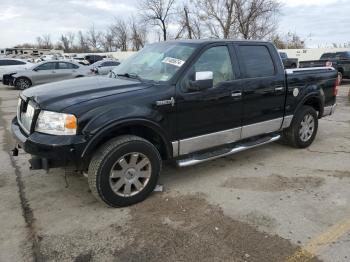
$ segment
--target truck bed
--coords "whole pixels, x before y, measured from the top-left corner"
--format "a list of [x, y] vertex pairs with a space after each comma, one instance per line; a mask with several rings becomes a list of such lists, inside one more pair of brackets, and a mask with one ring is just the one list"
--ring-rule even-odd
[[[322, 100], [324, 104], [319, 107], [326, 107], [335, 105], [336, 98], [333, 93], [337, 78], [337, 70], [331, 67], [311, 67], [309, 68], [286, 69], [287, 94], [286, 99], [286, 110], [285, 115], [290, 115], [296, 110], [296, 106], [301, 100], [305, 98], [305, 94], [319, 93], [323, 94]], [[322, 114], [319, 115], [322, 117]]]

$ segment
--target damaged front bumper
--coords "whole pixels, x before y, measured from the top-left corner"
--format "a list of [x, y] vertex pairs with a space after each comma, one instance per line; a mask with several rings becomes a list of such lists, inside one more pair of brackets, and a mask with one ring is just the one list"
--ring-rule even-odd
[[83, 135], [67, 136], [57, 136], [34, 132], [29, 135], [25, 134], [18, 123], [17, 118], [14, 118], [11, 125], [12, 133], [17, 142], [15, 149], [12, 152], [14, 156], [18, 155], [18, 150], [22, 149], [33, 157], [29, 160], [31, 170], [43, 169], [47, 170], [51, 168], [70, 166], [74, 166], [78, 168], [81, 164], [81, 155], [87, 143]]

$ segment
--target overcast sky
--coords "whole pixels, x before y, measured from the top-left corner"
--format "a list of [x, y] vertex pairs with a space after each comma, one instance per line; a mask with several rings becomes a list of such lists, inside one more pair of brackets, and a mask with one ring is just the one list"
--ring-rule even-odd
[[[0, 48], [11, 47], [16, 44], [28, 42], [33, 44], [37, 36], [45, 34], [50, 34], [53, 40], [56, 41], [60, 33], [72, 31], [87, 30], [93, 23], [97, 29], [103, 29], [112, 22], [114, 17], [127, 17], [137, 12], [137, 0], [0, 0]], [[345, 43], [350, 42], [350, 0], [280, 0], [283, 4], [282, 13], [279, 20], [279, 32], [285, 32], [292, 31], [307, 39], [307, 45], [310, 47], [325, 46], [334, 43]]]

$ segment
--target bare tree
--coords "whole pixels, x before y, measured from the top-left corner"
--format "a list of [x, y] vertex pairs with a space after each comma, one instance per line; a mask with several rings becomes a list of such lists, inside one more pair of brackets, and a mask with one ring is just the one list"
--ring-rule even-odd
[[99, 50], [101, 41], [100, 40], [101, 36], [101, 32], [97, 31], [96, 30], [94, 25], [93, 24], [87, 32], [87, 38], [89, 45], [93, 51]]
[[38, 48], [43, 48], [43, 40], [39, 35], [36, 39], [36, 44]]
[[134, 17], [132, 17], [130, 19], [130, 23], [131, 37], [130, 39], [132, 43], [132, 47], [134, 51], [137, 51], [144, 47], [145, 44], [147, 39], [147, 31], [146, 26], [142, 25], [143, 24], [138, 23]]
[[101, 45], [105, 51], [109, 52], [113, 51], [113, 48], [115, 45], [114, 35], [111, 29], [108, 29], [106, 32], [101, 35], [101, 40], [100, 38], [101, 44]]
[[89, 51], [88, 39], [87, 38], [82, 31], [79, 31], [78, 34], [78, 45], [77, 50], [82, 52], [86, 52]]
[[275, 0], [235, 0], [234, 3], [236, 16], [237, 28], [239, 35], [245, 39], [261, 39], [265, 38], [275, 32], [277, 27], [276, 15], [279, 13], [281, 7], [280, 3]]
[[73, 49], [74, 45], [75, 37], [75, 33], [73, 32], [68, 32], [67, 35], [68, 40], [70, 49]]
[[275, 34], [270, 37], [269, 40], [273, 42], [278, 49], [300, 49], [305, 48], [305, 40], [303, 39], [298, 35], [296, 33], [288, 32], [286, 35], [282, 36], [278, 34]]
[[43, 44], [43, 48], [50, 49], [54, 46], [53, 45], [52, 43], [50, 34], [44, 34], [42, 37]]
[[111, 26], [111, 30], [115, 39], [116, 43], [116, 46], [122, 50], [120, 51], [127, 51], [128, 47], [129, 33], [128, 27], [125, 21], [124, 21], [120, 19], [116, 19], [115, 23]]
[[145, 21], [146, 22], [150, 22], [152, 25], [157, 26], [161, 29], [163, 36], [163, 40], [165, 41], [167, 40], [169, 23], [171, 19], [174, 12], [174, 6], [175, 0], [141, 0], [140, 9], [140, 10]]
[[189, 4], [185, 4], [178, 12], [179, 16], [179, 30], [175, 38], [180, 38], [197, 39], [201, 38], [202, 34], [202, 28], [201, 22], [198, 16], [193, 12], [192, 11], [192, 6], [189, 6]]
[[68, 37], [66, 35], [62, 34], [60, 38], [60, 43], [64, 50], [65, 51], [69, 51], [70, 47], [70, 45]]
[[234, 0], [195, 0], [195, 5], [197, 6], [198, 12], [197, 14], [200, 18], [205, 24], [209, 31], [210, 35], [219, 38], [224, 38], [226, 39], [231, 37], [236, 33], [234, 32], [236, 19], [235, 18], [235, 9]]

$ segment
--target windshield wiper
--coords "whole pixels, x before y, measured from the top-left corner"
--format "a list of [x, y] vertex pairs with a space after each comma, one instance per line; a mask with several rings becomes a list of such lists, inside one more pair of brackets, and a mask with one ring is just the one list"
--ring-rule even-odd
[[141, 82], [143, 82], [143, 80], [140, 76], [135, 73], [126, 73], [122, 74], [117, 74], [117, 76], [125, 77], [127, 78], [136, 79], [140, 81]]

